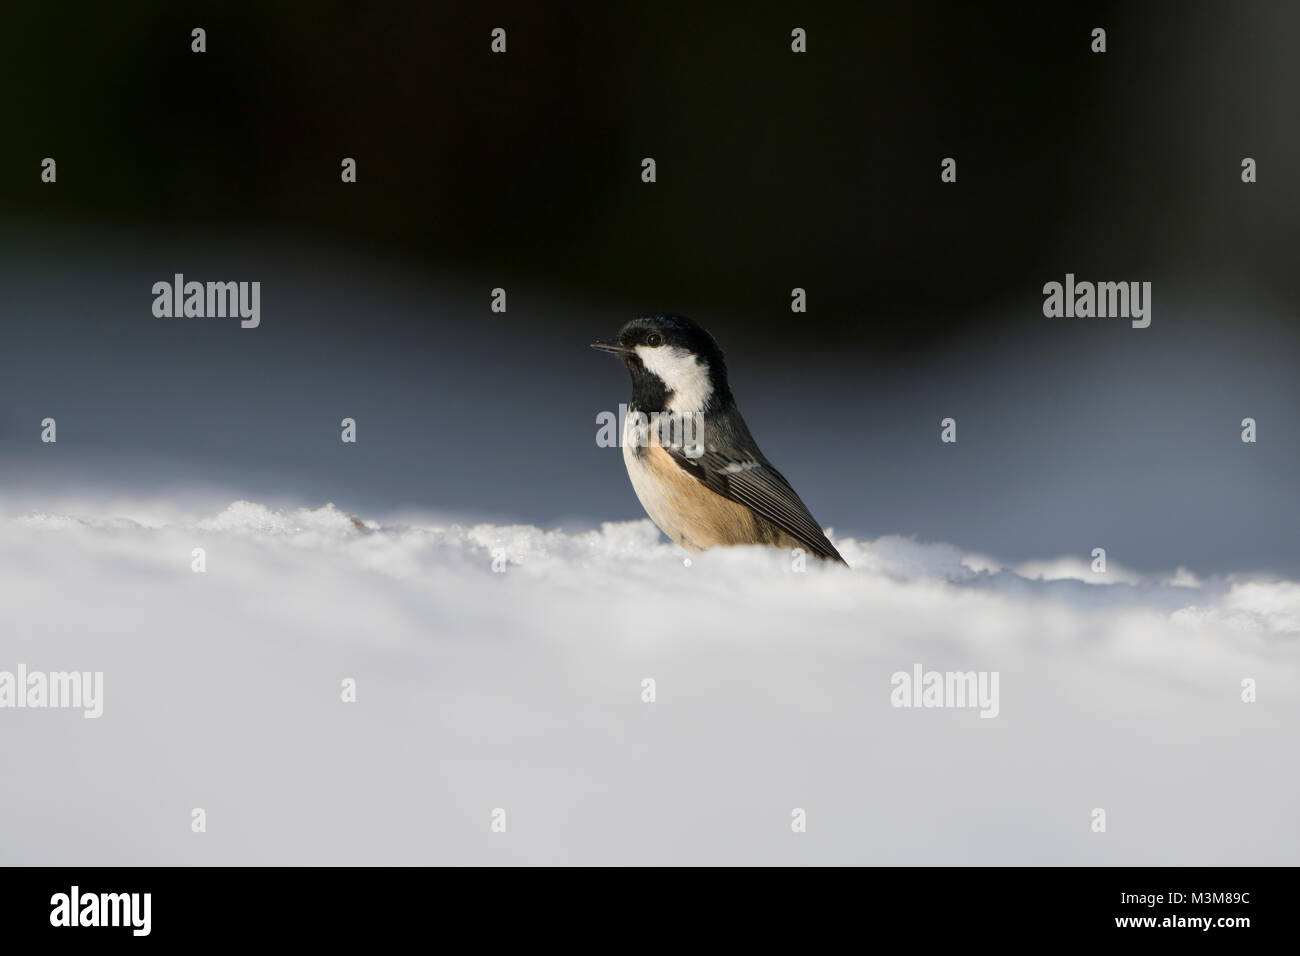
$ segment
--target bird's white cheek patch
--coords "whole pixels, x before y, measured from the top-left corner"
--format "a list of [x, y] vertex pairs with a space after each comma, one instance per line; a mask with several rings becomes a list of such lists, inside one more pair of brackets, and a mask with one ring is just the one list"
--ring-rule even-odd
[[681, 413], [691, 413], [703, 410], [712, 392], [707, 369], [692, 353], [677, 347], [659, 347], [637, 346], [635, 350], [646, 369], [660, 378], [671, 395], [667, 403], [668, 408]]

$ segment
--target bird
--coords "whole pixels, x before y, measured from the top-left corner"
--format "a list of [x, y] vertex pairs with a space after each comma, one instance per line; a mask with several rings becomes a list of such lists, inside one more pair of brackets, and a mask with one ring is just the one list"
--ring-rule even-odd
[[[646, 513], [664, 534], [688, 552], [699, 552], [713, 547], [757, 544], [809, 552], [822, 559], [848, 566], [790, 484], [761, 452], [736, 403], [730, 387], [724, 354], [711, 334], [689, 318], [674, 313], [636, 317], [623, 326], [614, 342], [592, 342], [591, 348], [622, 358], [632, 378], [632, 394], [622, 440], [624, 460], [633, 488]], [[658, 422], [683, 421], [680, 431], [644, 426], [657, 418]], [[702, 422], [702, 439], [682, 440], [693, 422]]]

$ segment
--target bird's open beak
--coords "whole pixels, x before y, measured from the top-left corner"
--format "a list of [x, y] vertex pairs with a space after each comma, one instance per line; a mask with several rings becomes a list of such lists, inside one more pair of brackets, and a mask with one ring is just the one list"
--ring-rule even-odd
[[625, 356], [629, 354], [630, 350], [622, 346], [617, 344], [597, 342], [591, 344], [591, 348], [620, 356]]

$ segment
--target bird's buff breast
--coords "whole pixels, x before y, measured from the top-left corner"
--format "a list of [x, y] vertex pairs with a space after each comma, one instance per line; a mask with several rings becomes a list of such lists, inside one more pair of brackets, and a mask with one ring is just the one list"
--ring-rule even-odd
[[713, 492], [688, 474], [658, 445], [639, 448], [625, 438], [623, 452], [628, 474], [638, 498], [649, 517], [670, 539], [688, 551], [697, 552], [711, 547], [746, 544], [764, 544], [785, 547], [798, 545], [772, 524], [753, 514], [749, 509]]

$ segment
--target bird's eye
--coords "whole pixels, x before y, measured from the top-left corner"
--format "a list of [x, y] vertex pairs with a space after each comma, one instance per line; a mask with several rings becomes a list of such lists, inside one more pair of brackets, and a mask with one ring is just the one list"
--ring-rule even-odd
[[658, 333], [650, 333], [646, 339], [646, 344], [650, 347], [660, 347], [663, 343], [663, 337]]

